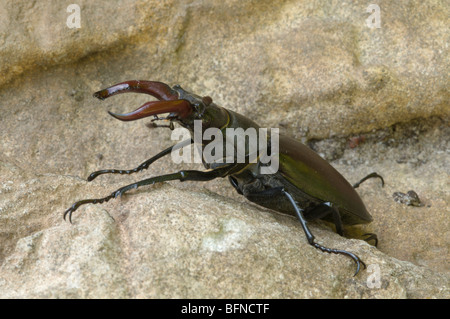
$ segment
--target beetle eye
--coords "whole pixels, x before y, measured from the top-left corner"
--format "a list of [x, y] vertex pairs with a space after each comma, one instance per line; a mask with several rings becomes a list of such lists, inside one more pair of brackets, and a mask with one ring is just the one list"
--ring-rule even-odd
[[208, 96], [204, 96], [202, 99], [202, 103], [207, 107], [208, 106], [212, 103], [212, 98]]

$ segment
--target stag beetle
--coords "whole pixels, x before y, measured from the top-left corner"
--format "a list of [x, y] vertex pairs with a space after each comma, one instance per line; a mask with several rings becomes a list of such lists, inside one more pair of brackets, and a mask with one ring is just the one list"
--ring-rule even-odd
[[[322, 219], [334, 223], [338, 234], [343, 235], [343, 225], [351, 225], [371, 222], [372, 218], [355, 189], [364, 180], [374, 177], [380, 178], [383, 186], [383, 178], [375, 172], [367, 176], [353, 186], [326, 161], [308, 147], [287, 136], [279, 135], [279, 148], [278, 152], [279, 170], [271, 174], [260, 174], [263, 166], [259, 160], [255, 162], [246, 161], [242, 163], [228, 162], [213, 165], [205, 162], [206, 171], [184, 170], [174, 173], [148, 178], [120, 188], [104, 198], [79, 200], [64, 212], [64, 220], [67, 216], [72, 223], [72, 214], [82, 205], [90, 203], [94, 204], [106, 202], [121, 195], [130, 190], [146, 185], [173, 180], [186, 181], [206, 181], [228, 176], [230, 182], [237, 192], [253, 202], [271, 209], [296, 216], [300, 222], [309, 244], [324, 252], [345, 255], [353, 259], [356, 264], [355, 276], [359, 271], [361, 264], [366, 267], [363, 261], [356, 254], [343, 250], [328, 248], [317, 243], [307, 224], [307, 220]], [[97, 92], [93, 96], [102, 100], [117, 94], [132, 92], [149, 94], [160, 100], [147, 102], [133, 112], [124, 114], [108, 113], [117, 119], [124, 121], [132, 121], [151, 116], [156, 120], [164, 119], [170, 121], [169, 127], [173, 128], [173, 121], [188, 129], [193, 137], [194, 121], [201, 121], [201, 131], [211, 128], [223, 130], [227, 128], [260, 128], [257, 124], [248, 118], [215, 104], [209, 96], [202, 97], [188, 92], [177, 85], [172, 88], [162, 82], [133, 80], [117, 84]], [[168, 148], [131, 170], [106, 169], [91, 173], [87, 180], [91, 181], [102, 174], [131, 174], [146, 169], [155, 161], [169, 154], [175, 149], [176, 145]], [[200, 147], [205, 148], [211, 141], [202, 139]], [[184, 146], [194, 143], [192, 138], [180, 143]], [[377, 241], [376, 234], [367, 234], [368, 238]], [[166, 118], [160, 118], [156, 115], [170, 113]], [[270, 148], [269, 137], [266, 146]]]

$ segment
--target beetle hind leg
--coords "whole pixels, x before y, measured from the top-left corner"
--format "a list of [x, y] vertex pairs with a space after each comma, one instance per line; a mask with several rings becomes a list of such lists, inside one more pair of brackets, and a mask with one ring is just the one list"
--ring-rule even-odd
[[373, 178], [380, 178], [380, 179], [382, 183], [382, 187], [384, 187], [384, 181], [383, 177], [375, 172], [374, 172], [370, 174], [361, 179], [361, 180], [353, 185], [353, 188], [358, 188], [360, 185], [362, 183], [368, 179]]
[[373, 240], [374, 242], [374, 246], [377, 247], [378, 245], [378, 238], [376, 234], [374, 233], [366, 233], [361, 236], [366, 236], [366, 238], [364, 240], [367, 242]]

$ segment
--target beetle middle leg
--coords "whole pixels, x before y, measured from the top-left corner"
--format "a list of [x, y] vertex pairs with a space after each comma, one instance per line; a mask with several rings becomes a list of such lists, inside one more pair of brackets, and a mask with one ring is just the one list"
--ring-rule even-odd
[[354, 277], [359, 273], [361, 263], [366, 269], [365, 263], [356, 255], [350, 252], [343, 250], [334, 249], [325, 247], [319, 244], [314, 241], [315, 237], [314, 236], [309, 229], [305, 218], [303, 215], [304, 209], [299, 208], [293, 197], [283, 189], [281, 191], [287, 198], [291, 203], [295, 211], [305, 233], [309, 244], [319, 249], [324, 252], [346, 255], [354, 260], [357, 266], [356, 273], [355, 271]]
[[359, 273], [361, 263], [366, 269], [365, 263], [356, 255], [350, 252], [343, 250], [334, 249], [325, 247], [319, 244], [314, 241], [315, 237], [314, 236], [309, 229], [305, 218], [303, 215], [304, 209], [299, 208], [293, 197], [283, 189], [281, 191], [288, 199], [291, 203], [295, 211], [305, 233], [309, 244], [319, 249], [324, 252], [339, 254], [342, 254], [348, 256], [354, 260], [357, 266], [356, 273], [355, 271], [354, 277]]
[[192, 139], [189, 139], [174, 145], [162, 151], [156, 155], [149, 159], [144, 162], [137, 167], [132, 169], [125, 170], [117, 169], [107, 169], [96, 171], [90, 174], [87, 179], [89, 181], [93, 180], [100, 175], [105, 174], [130, 174], [138, 172], [148, 168], [152, 163], [161, 158], [167, 155], [173, 151], [184, 147], [193, 143]]
[[[252, 201], [256, 198], [267, 197], [271, 197], [279, 195], [283, 195], [287, 198], [294, 209], [304, 231], [309, 244], [318, 249], [324, 252], [345, 255], [353, 259], [357, 266], [354, 276], [356, 276], [361, 268], [361, 263], [365, 269], [366, 267], [365, 263], [356, 255], [348, 251], [329, 248], [323, 246], [315, 242], [315, 238], [307, 225], [307, 221], [304, 215], [305, 210], [301, 209], [290, 193], [284, 190], [284, 187], [280, 186], [249, 194], [246, 194], [246, 198]], [[313, 212], [313, 215], [307, 216], [313, 219], [317, 219], [332, 213], [336, 226], [337, 231], [341, 236], [343, 232], [342, 223], [338, 209], [330, 203], [323, 203], [310, 211], [309, 213]]]

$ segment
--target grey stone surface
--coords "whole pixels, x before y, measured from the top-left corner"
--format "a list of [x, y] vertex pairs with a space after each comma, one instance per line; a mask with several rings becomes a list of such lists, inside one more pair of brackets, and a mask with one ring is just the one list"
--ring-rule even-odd
[[[205, 191], [181, 190], [168, 185], [156, 186], [151, 190], [139, 191], [102, 206], [89, 206], [76, 212], [73, 225], [63, 222], [55, 212], [64, 198], [88, 192], [107, 191], [107, 187], [94, 183], [90, 185], [73, 177], [48, 175], [11, 186], [16, 208], [9, 208], [16, 213], [2, 214], [2, 225], [31, 225], [30, 216], [42, 215], [37, 222], [48, 224], [29, 234], [7, 239], [14, 248], [10, 248], [0, 268], [0, 290], [2, 298], [84, 298], [97, 297], [122, 298], [408, 298], [448, 297], [448, 276], [390, 257], [360, 240], [344, 239], [322, 226], [313, 224], [312, 229], [320, 241], [332, 247], [348, 249], [358, 254], [367, 264], [369, 269], [352, 278], [355, 267], [351, 260], [342, 256], [321, 253], [307, 244], [297, 221], [293, 218], [248, 205]], [[52, 187], [56, 184], [60, 191], [61, 199], [42, 203], [42, 199]], [[23, 204], [19, 199], [25, 196], [27, 200]]]

